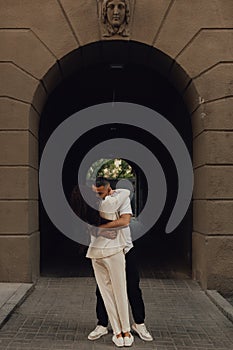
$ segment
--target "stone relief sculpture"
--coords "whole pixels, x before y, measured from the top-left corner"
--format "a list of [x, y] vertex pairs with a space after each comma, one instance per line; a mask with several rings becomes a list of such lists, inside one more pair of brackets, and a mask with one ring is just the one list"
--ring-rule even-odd
[[110, 37], [115, 35], [119, 35], [125, 37], [129, 36], [129, 31], [128, 27], [130, 16], [130, 9], [129, 0], [103, 0], [102, 5], [102, 12], [101, 14], [103, 26], [103, 37]]

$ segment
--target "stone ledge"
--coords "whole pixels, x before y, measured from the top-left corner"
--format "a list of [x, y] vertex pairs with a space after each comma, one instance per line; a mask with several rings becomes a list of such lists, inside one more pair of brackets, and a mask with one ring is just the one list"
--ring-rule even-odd
[[223, 297], [215, 290], [207, 290], [206, 293], [207, 295], [210, 299], [218, 308], [232, 323], [233, 321], [233, 306]]
[[26, 298], [32, 291], [34, 289], [34, 285], [33, 284], [25, 283], [0, 283], [0, 329], [5, 323], [9, 318], [13, 312]]

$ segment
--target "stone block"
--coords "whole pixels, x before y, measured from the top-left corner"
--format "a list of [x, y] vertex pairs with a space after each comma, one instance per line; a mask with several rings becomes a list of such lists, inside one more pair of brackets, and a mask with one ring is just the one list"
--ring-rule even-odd
[[30, 130], [35, 137], [38, 137], [39, 119], [39, 115], [29, 104], [25, 103], [5, 97], [0, 97], [0, 130]]
[[193, 146], [193, 160], [194, 168], [203, 165], [207, 164], [214, 165], [228, 165], [233, 164], [233, 131], [207, 131], [203, 132], [194, 139]]
[[29, 133], [26, 131], [14, 131], [6, 132], [8, 131], [3, 131], [1, 132], [0, 133], [0, 153], [1, 165], [27, 165], [29, 160], [28, 154], [29, 146]]
[[202, 166], [208, 163], [209, 155], [209, 149], [207, 146], [207, 142], [208, 136], [206, 132], [203, 132], [197, 136], [193, 141], [193, 163], [194, 169], [197, 167]]
[[38, 173], [35, 169], [28, 167], [22, 167], [0, 167], [0, 183], [5, 185], [0, 187], [0, 198], [8, 200], [17, 199], [27, 199], [38, 200]]
[[202, 74], [193, 80], [194, 83], [199, 95], [203, 98], [204, 102], [212, 101], [213, 100], [225, 98], [233, 95], [233, 63], [219, 63], [219, 64], [206, 72]]
[[95, 42], [101, 40], [100, 31], [100, 23], [99, 23], [97, 2], [92, 0], [79, 0], [77, 3], [72, 0], [61, 0], [62, 6], [71, 24], [80, 45], [82, 46], [92, 42]]
[[156, 1], [150, 0], [137, 1], [135, 8], [132, 7], [131, 14], [133, 20], [131, 30], [131, 34], [130, 39], [147, 44], [152, 46], [156, 35], [158, 31], [167, 9], [169, 5], [170, 1], [166, 0], [160, 0]]
[[219, 2], [218, 10], [221, 20], [221, 25], [222, 23], [224, 27], [229, 28], [233, 28], [233, 15], [232, 17], [233, 9], [233, 2], [231, 1], [225, 0], [227, 1], [223, 1]]
[[[0, 78], [1, 82], [0, 89], [0, 95], [4, 96], [25, 102], [31, 104], [32, 102], [37, 111], [41, 111], [45, 102], [46, 98], [46, 92], [44, 88], [38, 80], [25, 72], [11, 63], [2, 62], [0, 65]], [[34, 97], [35, 93], [37, 95]]]
[[216, 131], [220, 130], [225, 131], [233, 131], [233, 97], [226, 98], [201, 104], [199, 108], [192, 113], [192, 124], [193, 136], [194, 138], [202, 132], [211, 130]]
[[233, 97], [228, 97], [230, 98], [226, 98], [219, 100], [214, 101], [205, 104], [205, 115], [203, 119], [203, 125], [205, 129], [214, 130], [233, 130]]
[[201, 104], [192, 114], [191, 116], [192, 124], [193, 138], [197, 137], [200, 133], [204, 131], [205, 127], [205, 122], [204, 120], [206, 116], [204, 104]]
[[233, 261], [232, 257], [233, 245], [233, 237], [231, 236], [223, 237], [219, 236], [215, 237], [207, 236], [194, 232], [193, 235], [192, 245], [193, 249], [192, 262], [193, 274], [193, 278], [199, 281], [203, 289], [209, 289], [218, 290], [222, 292], [231, 292], [233, 287], [233, 278], [232, 274], [233, 268]]
[[208, 235], [214, 234], [215, 235], [232, 235], [233, 229], [233, 218], [232, 214], [233, 210], [233, 200], [198, 200], [194, 199], [193, 202], [193, 227], [194, 231]]
[[28, 283], [35, 282], [39, 275], [39, 250], [40, 252], [39, 243], [39, 231], [28, 236], [14, 236], [0, 235], [0, 280], [3, 282], [19, 282]]
[[39, 227], [38, 226], [38, 201], [28, 200], [30, 201], [21, 201], [23, 200], [18, 201], [12, 200], [8, 201], [4, 200], [0, 200], [0, 236], [5, 234], [10, 235], [16, 235], [29, 234], [33, 232], [38, 231]]
[[30, 132], [26, 131], [0, 131], [0, 161], [1, 165], [21, 165], [26, 166], [24, 165], [29, 165], [35, 168], [38, 168], [38, 141]]
[[0, 130], [25, 130], [29, 129], [29, 119], [28, 114], [29, 116], [30, 105], [22, 102], [20, 101], [13, 100], [6, 97], [1, 97], [0, 100]]
[[60, 6], [58, 1], [53, 0], [49, 1], [45, 0], [37, 1], [24, 0], [23, 2], [19, 1], [14, 1], [4, 2], [4, 6], [1, 7], [0, 20], [2, 28], [30, 28], [44, 45], [46, 47], [59, 59], [77, 47], [77, 42], [73, 34], [69, 24]]
[[189, 44], [182, 52], [177, 59], [178, 64], [185, 68], [188, 75], [192, 78], [194, 78], [215, 65], [220, 62], [228, 61], [232, 61], [232, 50], [233, 34], [233, 30], [229, 29], [224, 30], [203, 29], [193, 39]]
[[202, 166], [195, 169], [194, 174], [194, 185], [195, 183], [193, 195], [194, 199], [233, 199], [233, 166]]
[[39, 39], [30, 29], [14, 29], [0, 29], [0, 43], [1, 61], [10, 61], [14, 62], [17, 66], [23, 69], [38, 79], [41, 80], [45, 74], [56, 62], [56, 58], [50, 51]]
[[214, 290], [218, 290], [227, 293], [232, 292], [233, 288], [233, 273], [232, 275], [233, 267], [233, 236], [221, 237], [208, 237], [207, 240], [207, 285], [208, 289]]
[[187, 7], [187, 0], [174, 1], [170, 8], [165, 19], [162, 24], [159, 35], [155, 43], [155, 46], [174, 59], [192, 39], [201, 28], [218, 28], [220, 23], [222, 28], [229, 28], [229, 20], [223, 20], [221, 16], [221, 7], [224, 7], [223, 2], [214, 2], [211, 0], [202, 1], [202, 0], [191, 1]]

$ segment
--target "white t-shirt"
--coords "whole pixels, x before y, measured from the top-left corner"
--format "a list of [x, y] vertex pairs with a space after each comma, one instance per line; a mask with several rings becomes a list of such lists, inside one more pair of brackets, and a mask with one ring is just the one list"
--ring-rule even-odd
[[[117, 235], [115, 239], [106, 238], [102, 236], [97, 236], [91, 235], [91, 242], [87, 252], [86, 257], [91, 258], [100, 258], [109, 256], [117, 253], [123, 249], [126, 252], [133, 246], [129, 227], [125, 227], [127, 228], [117, 229]], [[110, 220], [116, 220], [120, 215], [125, 214], [132, 214], [129, 195], [130, 195], [130, 191], [126, 189], [117, 189], [112, 195], [106, 196], [104, 200], [101, 201], [99, 209], [101, 217]]]

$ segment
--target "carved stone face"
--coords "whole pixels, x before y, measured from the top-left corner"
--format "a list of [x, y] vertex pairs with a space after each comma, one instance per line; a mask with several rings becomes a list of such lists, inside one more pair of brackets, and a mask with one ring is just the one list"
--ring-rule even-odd
[[120, 0], [112, 0], [107, 3], [107, 17], [108, 21], [113, 27], [118, 28], [122, 25], [125, 19], [126, 13], [126, 5], [124, 1]]

